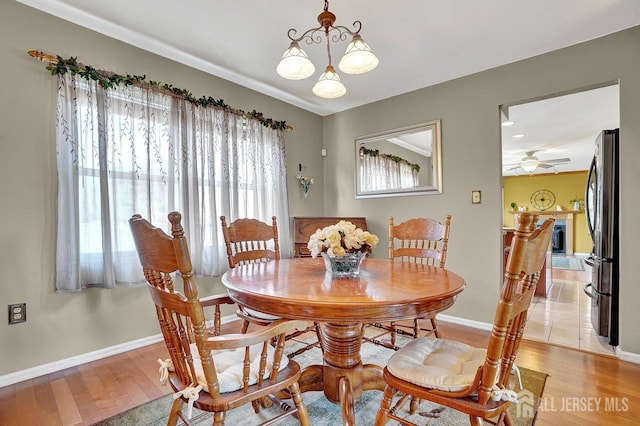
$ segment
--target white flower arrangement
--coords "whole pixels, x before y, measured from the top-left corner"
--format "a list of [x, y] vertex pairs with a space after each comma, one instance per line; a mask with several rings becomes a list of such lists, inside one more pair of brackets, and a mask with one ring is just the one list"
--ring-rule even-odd
[[307, 194], [308, 191], [311, 185], [315, 183], [312, 177], [301, 175], [303, 174], [298, 174], [296, 177], [302, 187], [305, 194]]
[[343, 220], [334, 225], [328, 226], [322, 229], [318, 229], [315, 233], [311, 235], [307, 246], [311, 253], [311, 256], [315, 258], [321, 253], [326, 252], [329, 257], [341, 257], [348, 253], [362, 252], [363, 253], [371, 253], [371, 249], [378, 244], [379, 238], [375, 235], [369, 232], [356, 227], [353, 223]]

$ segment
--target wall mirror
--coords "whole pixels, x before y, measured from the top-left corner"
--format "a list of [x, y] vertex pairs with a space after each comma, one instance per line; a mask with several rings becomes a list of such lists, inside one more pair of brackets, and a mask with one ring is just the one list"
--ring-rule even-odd
[[382, 197], [419, 195], [426, 194], [442, 194], [441, 139], [440, 120], [429, 122], [360, 137], [355, 140], [355, 156], [356, 162], [355, 173], [356, 199]]

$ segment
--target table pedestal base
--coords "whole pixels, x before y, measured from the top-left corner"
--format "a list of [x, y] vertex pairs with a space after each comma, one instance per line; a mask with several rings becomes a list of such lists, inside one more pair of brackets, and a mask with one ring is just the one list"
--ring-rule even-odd
[[354, 404], [365, 390], [384, 390], [385, 384], [382, 375], [382, 367], [372, 364], [363, 365], [360, 356], [360, 349], [362, 338], [362, 325], [358, 323], [346, 324], [324, 323], [321, 327], [321, 334], [324, 350], [324, 365], [312, 365], [307, 367], [302, 371], [299, 383], [301, 392], [323, 390], [327, 399], [342, 406], [343, 425], [355, 425]]

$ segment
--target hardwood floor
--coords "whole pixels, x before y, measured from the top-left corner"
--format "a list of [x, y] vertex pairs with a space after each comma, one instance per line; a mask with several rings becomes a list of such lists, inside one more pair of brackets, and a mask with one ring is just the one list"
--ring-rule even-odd
[[[158, 343], [129, 352], [64, 370], [20, 383], [0, 388], [0, 425], [88, 425], [170, 392], [169, 387], [160, 387], [157, 358], [167, 358], [164, 343]], [[589, 353], [536, 341], [524, 340], [517, 361], [518, 365], [549, 374], [537, 423], [543, 425], [640, 425], [640, 365], [621, 361], [611, 356]], [[486, 346], [489, 332], [440, 321], [443, 337], [463, 341], [475, 346]]]

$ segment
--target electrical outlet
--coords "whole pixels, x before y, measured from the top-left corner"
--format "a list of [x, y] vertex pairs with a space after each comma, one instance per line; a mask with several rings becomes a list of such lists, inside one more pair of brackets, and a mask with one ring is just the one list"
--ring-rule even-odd
[[26, 303], [16, 304], [8, 305], [8, 320], [10, 325], [23, 322], [26, 322]]
[[473, 190], [472, 193], [472, 204], [480, 204], [481, 202], [481, 191], [477, 190]]

